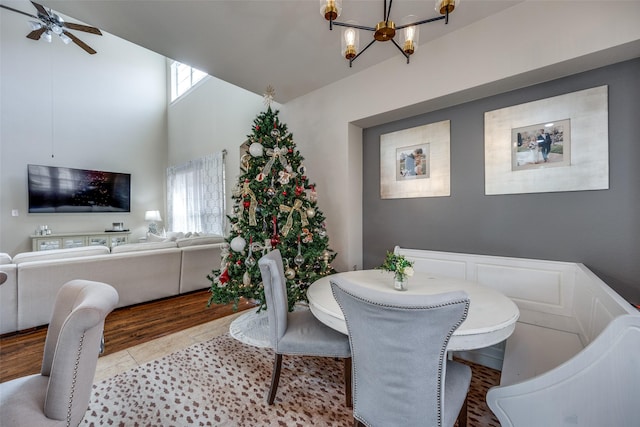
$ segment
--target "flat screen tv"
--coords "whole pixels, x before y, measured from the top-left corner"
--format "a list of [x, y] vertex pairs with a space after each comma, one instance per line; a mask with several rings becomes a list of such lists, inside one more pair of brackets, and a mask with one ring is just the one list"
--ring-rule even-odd
[[29, 213], [75, 213], [98, 212], [130, 212], [130, 174], [39, 165], [28, 165], [28, 207]]

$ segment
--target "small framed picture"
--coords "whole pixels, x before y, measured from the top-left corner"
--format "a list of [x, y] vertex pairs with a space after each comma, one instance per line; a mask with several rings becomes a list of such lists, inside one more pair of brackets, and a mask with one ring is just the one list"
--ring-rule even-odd
[[381, 135], [380, 140], [381, 199], [428, 197], [450, 196], [450, 121], [447, 120]]

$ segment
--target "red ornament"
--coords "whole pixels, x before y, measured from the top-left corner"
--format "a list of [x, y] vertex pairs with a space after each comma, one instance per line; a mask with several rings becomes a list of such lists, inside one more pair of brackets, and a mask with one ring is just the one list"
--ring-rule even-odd
[[286, 193], [288, 192], [284, 191], [281, 193], [285, 196], [288, 194]]
[[239, 258], [239, 261], [238, 259], [236, 263], [238, 266], [242, 265], [242, 262]]
[[293, 149], [291, 148], [289, 148], [288, 151], [289, 154], [293, 153]]
[[260, 130], [260, 126], [258, 125], [257, 124], [255, 128], [257, 132], [258, 131]]
[[280, 243], [280, 239], [278, 235], [276, 234], [274, 234], [271, 238], [270, 240], [272, 248], [274, 248]]
[[223, 284], [229, 282], [230, 278], [228, 273], [228, 269], [224, 269], [226, 270], [218, 277], [219, 282]]
[[250, 201], [248, 200], [244, 200], [243, 203], [243, 205], [245, 209], [249, 209], [250, 205]]

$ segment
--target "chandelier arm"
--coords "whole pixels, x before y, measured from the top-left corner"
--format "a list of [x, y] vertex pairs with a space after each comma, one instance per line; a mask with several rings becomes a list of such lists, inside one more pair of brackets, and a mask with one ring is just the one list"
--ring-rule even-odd
[[407, 64], [409, 63], [410, 55], [409, 55], [405, 52], [404, 51], [395, 40], [396, 39], [391, 39], [391, 40], [393, 43], [398, 49], [406, 58], [407, 60]]
[[359, 52], [358, 52], [356, 56], [349, 60], [349, 64], [351, 68], [353, 62], [354, 61], [371, 46], [377, 40], [373, 39]]
[[384, 12], [383, 10], [384, 21], [387, 22], [389, 21], [389, 18], [393, 0], [389, 0], [389, 5], [387, 9], [386, 3], [387, 4], [386, 0], [384, 0]]
[[375, 32], [376, 30], [375, 28], [358, 25], [354, 24], [350, 24], [336, 21], [329, 21], [333, 23], [333, 25], [344, 27], [359, 29], [369, 31]]
[[415, 26], [446, 19], [446, 16], [442, 15], [444, 16], [440, 16], [423, 20], [407, 24], [396, 26], [396, 30], [400, 30], [410, 26]]

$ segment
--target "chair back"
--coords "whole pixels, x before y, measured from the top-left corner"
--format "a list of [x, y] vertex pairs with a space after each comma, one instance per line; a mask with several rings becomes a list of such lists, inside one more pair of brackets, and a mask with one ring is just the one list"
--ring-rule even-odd
[[57, 294], [51, 319], [47, 332], [41, 374], [49, 377], [44, 409], [44, 414], [49, 418], [60, 420], [67, 420], [67, 425], [78, 425], [82, 419], [88, 406], [100, 348], [105, 318], [117, 305], [119, 297], [117, 291], [111, 286], [104, 283], [85, 280], [73, 280], [64, 284]]
[[441, 426], [443, 422], [443, 400], [446, 369], [446, 350], [450, 337], [467, 316], [469, 301], [467, 294], [461, 291], [434, 295], [419, 295], [390, 291], [386, 292], [364, 287], [337, 274], [331, 281], [332, 291], [344, 314], [349, 335], [353, 362], [353, 397], [354, 417], [370, 426], [406, 426]]
[[258, 263], [263, 281], [269, 327], [269, 334], [271, 347], [277, 352], [278, 343], [287, 330], [288, 299], [287, 294], [286, 282], [283, 263], [280, 251], [278, 249], [274, 249], [259, 259]]

